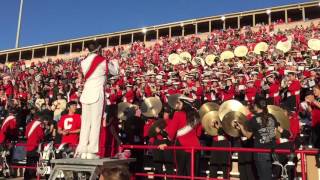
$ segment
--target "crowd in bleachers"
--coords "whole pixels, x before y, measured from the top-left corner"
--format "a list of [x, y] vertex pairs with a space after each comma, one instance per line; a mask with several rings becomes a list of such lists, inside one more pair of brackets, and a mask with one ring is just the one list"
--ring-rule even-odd
[[[271, 104], [286, 106], [288, 110], [297, 113], [300, 123], [315, 126], [320, 122], [319, 114], [312, 114], [310, 109], [314, 100], [319, 101], [320, 94], [314, 94], [312, 87], [319, 87], [320, 57], [320, 51], [310, 49], [307, 42], [311, 39], [320, 39], [320, 23], [312, 24], [308, 27], [299, 27], [283, 30], [274, 30], [273, 27], [260, 26], [258, 31], [254, 31], [249, 27], [238, 29], [213, 30], [204, 41], [195, 35], [187, 37], [179, 37], [175, 38], [163, 37], [153, 45], [148, 47], [142, 42], [135, 42], [128, 47], [117, 47], [105, 49], [100, 53], [109, 61], [117, 61], [120, 67], [119, 76], [109, 77], [106, 87], [106, 107], [107, 116], [104, 128], [112, 126], [117, 127], [117, 121], [110, 121], [117, 119], [116, 105], [120, 102], [127, 102], [135, 104], [141, 103], [146, 97], [159, 96], [164, 105], [168, 100], [168, 95], [177, 94], [184, 94], [198, 101], [198, 107], [205, 102], [212, 101], [220, 103], [232, 99], [236, 99], [250, 106], [257, 96], [272, 97]], [[88, 52], [84, 51], [80, 57], [69, 59], [52, 59], [36, 63], [27, 64], [22, 60], [2, 66], [0, 70], [0, 112], [2, 123], [10, 114], [16, 117], [15, 133], [6, 133], [3, 124], [0, 135], [4, 137], [2, 143], [24, 139], [27, 124], [39, 115], [46, 120], [43, 127], [45, 140], [60, 143], [59, 137], [64, 134], [58, 131], [57, 125], [62, 115], [68, 113], [67, 102], [75, 102], [77, 108], [81, 108], [80, 98], [83, 86], [83, 79], [79, 64]], [[244, 56], [218, 57], [225, 51], [233, 51], [239, 46], [245, 46], [249, 50]], [[179, 54], [183, 52], [189, 52], [192, 58], [175, 64], [168, 60], [169, 56], [174, 53]], [[265, 42], [268, 46], [266, 51], [255, 51], [255, 46], [261, 42]], [[278, 42], [289, 43], [289, 50], [285, 52], [277, 47]], [[293, 104], [287, 94], [295, 92], [296, 100]], [[275, 92], [269, 92], [272, 84], [277, 84]], [[212, 61], [206, 61], [207, 55], [215, 55]], [[298, 82], [295, 87], [290, 88], [293, 82]], [[308, 95], [314, 95], [312, 100]], [[141, 133], [141, 139], [145, 138]], [[110, 135], [107, 139], [112, 139]]]

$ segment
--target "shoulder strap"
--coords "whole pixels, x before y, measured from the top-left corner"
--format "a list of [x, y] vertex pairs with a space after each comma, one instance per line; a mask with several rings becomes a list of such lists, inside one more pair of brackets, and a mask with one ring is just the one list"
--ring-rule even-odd
[[105, 58], [99, 55], [97, 55], [93, 60], [91, 63], [91, 64], [89, 68], [84, 77], [86, 81], [89, 77], [90, 77], [98, 66], [104, 61], [105, 61]]
[[41, 123], [40, 121], [35, 121], [32, 125], [28, 133], [27, 139], [28, 138], [29, 138], [33, 132]]
[[13, 116], [8, 116], [4, 121], [1, 127], [1, 128], [5, 126], [4, 125], [8, 123], [10, 120], [15, 119], [15, 117]]

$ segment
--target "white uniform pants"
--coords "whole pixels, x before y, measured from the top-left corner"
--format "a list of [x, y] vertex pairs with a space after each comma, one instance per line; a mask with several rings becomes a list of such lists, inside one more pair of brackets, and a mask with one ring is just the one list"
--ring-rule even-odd
[[82, 109], [81, 124], [80, 137], [79, 144], [77, 148], [77, 152], [80, 153], [97, 153], [99, 150], [99, 143], [100, 129], [103, 112], [104, 106], [104, 96], [103, 91], [97, 102], [90, 104], [86, 104], [82, 103]]

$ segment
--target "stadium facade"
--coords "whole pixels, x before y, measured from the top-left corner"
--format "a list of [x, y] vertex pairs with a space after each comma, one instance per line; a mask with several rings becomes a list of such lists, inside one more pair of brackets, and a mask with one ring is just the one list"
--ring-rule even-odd
[[285, 23], [299, 22], [304, 21], [306, 22], [320, 18], [320, 3], [317, 1], [310, 2], [260, 9], [214, 16], [188, 20], [148, 27], [128, 30], [79, 38], [43, 44], [0, 51], [0, 63], [11, 62], [21, 59], [28, 60], [50, 56], [54, 56], [77, 52], [79, 52], [85, 48], [91, 42], [95, 40], [104, 47], [111, 47], [121, 45], [126, 45], [136, 41], [152, 41], [157, 40], [161, 37], [166, 36], [172, 37], [181, 36], [185, 36], [195, 34], [204, 34], [216, 29], [236, 28], [240, 28], [244, 26], [255, 26], [259, 24], [270, 24], [280, 19]]

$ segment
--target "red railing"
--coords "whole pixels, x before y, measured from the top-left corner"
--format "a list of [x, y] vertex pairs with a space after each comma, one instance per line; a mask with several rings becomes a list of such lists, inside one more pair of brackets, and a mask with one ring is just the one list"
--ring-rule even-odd
[[[173, 146], [172, 146], [165, 147], [165, 150], [187, 150], [191, 151], [191, 176], [189, 177], [181, 176], [177, 176], [156, 174], [136, 173], [135, 176], [145, 176], [166, 177], [178, 178], [197, 179], [209, 179], [205, 177], [195, 177], [194, 172], [194, 154], [196, 150], [213, 151], [217, 151], [238, 152], [245, 152], [266, 153], [270, 153], [273, 151], [270, 149], [255, 148], [251, 148], [223, 147], [191, 147]], [[300, 154], [301, 158], [301, 176], [302, 180], [306, 180], [306, 161], [305, 157], [307, 154], [311, 155], [315, 155], [319, 153], [319, 151], [317, 150], [295, 150], [294, 153], [296, 154]], [[158, 146], [140, 145], [122, 145], [122, 148], [129, 149], [158, 149]], [[274, 151], [275, 153], [284, 154], [290, 154], [292, 151], [288, 149], [275, 149]]]

